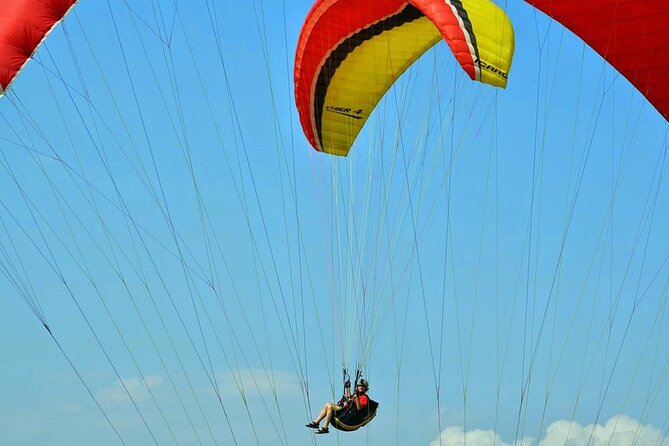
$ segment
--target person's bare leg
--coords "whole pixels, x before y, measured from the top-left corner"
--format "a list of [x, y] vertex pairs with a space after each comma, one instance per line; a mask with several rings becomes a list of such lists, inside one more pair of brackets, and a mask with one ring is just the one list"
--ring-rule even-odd
[[329, 407], [329, 403], [326, 403], [320, 412], [318, 416], [314, 421], [315, 423], [319, 424], [322, 419], [326, 417], [328, 408]]
[[327, 429], [334, 416], [334, 414], [338, 408], [336, 405], [332, 404], [333, 405], [329, 405], [326, 412], [325, 421], [323, 428]]

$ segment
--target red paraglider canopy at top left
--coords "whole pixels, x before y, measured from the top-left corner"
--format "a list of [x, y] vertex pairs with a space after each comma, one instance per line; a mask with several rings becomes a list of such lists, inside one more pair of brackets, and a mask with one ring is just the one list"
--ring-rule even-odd
[[5, 93], [10, 84], [24, 65], [30, 58], [42, 41], [53, 28], [65, 15], [77, 0], [2, 0], [0, 8], [0, 95]]

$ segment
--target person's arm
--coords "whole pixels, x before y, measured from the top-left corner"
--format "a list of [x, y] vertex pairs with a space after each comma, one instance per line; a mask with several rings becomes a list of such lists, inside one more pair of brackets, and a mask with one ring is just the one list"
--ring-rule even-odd
[[369, 397], [365, 394], [358, 394], [357, 391], [353, 399], [354, 402], [357, 410], [361, 410], [365, 407], [366, 407], [369, 401]]
[[362, 398], [367, 398], [366, 395], [360, 395], [356, 394], [354, 397], [354, 402], [357, 410], [361, 410], [365, 405], [367, 403], [363, 404], [361, 401]]

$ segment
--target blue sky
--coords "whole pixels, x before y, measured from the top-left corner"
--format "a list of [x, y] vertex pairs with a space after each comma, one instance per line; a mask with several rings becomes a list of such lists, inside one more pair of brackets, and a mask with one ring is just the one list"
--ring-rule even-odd
[[[343, 356], [354, 367], [366, 342], [374, 347], [365, 359], [372, 397], [381, 403], [378, 417], [360, 432], [317, 439], [329, 443], [351, 439], [360, 444], [474, 444], [564, 444], [566, 433], [578, 444], [628, 444], [631, 431], [639, 444], [666, 444], [669, 358], [665, 308], [668, 282], [667, 123], [642, 96], [575, 37], [522, 2], [505, 5], [516, 34], [516, 51], [508, 88], [504, 92], [469, 82], [443, 43], [429, 52], [402, 77], [376, 110], [347, 159], [314, 153], [302, 135], [292, 97], [292, 61], [296, 39], [310, 2], [244, 2], [216, 11], [213, 2], [97, 2], [82, 0], [43, 46], [0, 103], [1, 184], [0, 331], [3, 349], [0, 371], [1, 444], [302, 444], [316, 441], [304, 426], [324, 401], [338, 397]], [[36, 306], [55, 337], [50, 337], [30, 306]], [[360, 320], [368, 335], [358, 338]]]

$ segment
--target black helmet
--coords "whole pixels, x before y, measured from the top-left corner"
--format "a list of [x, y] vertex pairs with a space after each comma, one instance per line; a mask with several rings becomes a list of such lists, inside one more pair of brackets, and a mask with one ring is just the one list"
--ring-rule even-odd
[[362, 386], [366, 388], [364, 389], [369, 389], [369, 387], [368, 382], [364, 379], [360, 379], [357, 384], [357, 386]]

